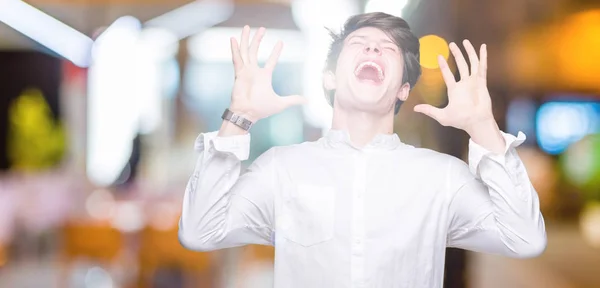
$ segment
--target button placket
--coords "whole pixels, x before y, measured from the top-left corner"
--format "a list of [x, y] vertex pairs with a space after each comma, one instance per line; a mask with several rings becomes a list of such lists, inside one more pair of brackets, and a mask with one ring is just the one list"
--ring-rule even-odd
[[361, 152], [357, 152], [354, 157], [354, 165], [355, 171], [354, 175], [352, 221], [352, 234], [353, 244], [351, 247], [352, 252], [351, 263], [351, 271], [353, 286], [357, 287], [361, 287], [364, 280], [364, 201], [363, 201], [366, 188], [366, 155]]

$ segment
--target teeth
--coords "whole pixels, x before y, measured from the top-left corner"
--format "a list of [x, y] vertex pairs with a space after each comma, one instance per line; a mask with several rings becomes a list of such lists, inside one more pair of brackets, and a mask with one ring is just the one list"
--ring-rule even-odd
[[375, 68], [378, 72], [379, 80], [382, 81], [383, 81], [384, 77], [382, 68], [376, 63], [375, 62], [367, 61], [362, 63], [356, 68], [355, 73], [355, 75], [358, 75], [363, 68], [367, 66], [369, 66]]

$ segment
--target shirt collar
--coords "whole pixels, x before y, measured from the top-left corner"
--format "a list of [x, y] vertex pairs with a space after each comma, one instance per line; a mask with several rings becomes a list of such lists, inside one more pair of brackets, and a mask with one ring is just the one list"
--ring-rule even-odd
[[322, 139], [327, 146], [333, 148], [344, 148], [342, 147], [350, 148], [358, 150], [392, 150], [396, 148], [402, 144], [402, 143], [397, 134], [394, 133], [390, 134], [378, 134], [373, 138], [371, 142], [367, 144], [364, 148], [360, 149], [358, 148], [351, 142], [349, 133], [345, 130], [330, 129]]

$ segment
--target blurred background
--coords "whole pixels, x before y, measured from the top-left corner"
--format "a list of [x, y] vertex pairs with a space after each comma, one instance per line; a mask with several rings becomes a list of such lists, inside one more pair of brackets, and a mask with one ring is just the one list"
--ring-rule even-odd
[[177, 240], [177, 223], [185, 185], [195, 163], [194, 140], [200, 133], [219, 129], [221, 113], [228, 105], [234, 79], [228, 37], [239, 36], [243, 25], [268, 27], [259, 55], [263, 62], [278, 39], [286, 44], [273, 78], [274, 89], [282, 95], [301, 94], [311, 102], [261, 121], [254, 127], [250, 161], [274, 145], [285, 145], [318, 139], [330, 126], [331, 110], [323, 96], [320, 80], [328, 43], [325, 27], [338, 30], [349, 15], [380, 10], [406, 18], [421, 41], [423, 75], [396, 119], [396, 131], [405, 143], [442, 151], [466, 160], [467, 134], [441, 125], [412, 111], [414, 104], [446, 105], [445, 89], [435, 55], [449, 56], [448, 43], [468, 38], [476, 45], [487, 43], [489, 59], [488, 83], [493, 99], [495, 116], [504, 132], [526, 132], [527, 142], [517, 149], [539, 194], [550, 240], [546, 252], [537, 259], [517, 260], [450, 249], [447, 253], [445, 287], [461, 288], [530, 287], [600, 287], [600, 2], [596, 0], [369, 0], [120, 0], [0, 0], [0, 287], [272, 287], [272, 247], [251, 246], [208, 253], [196, 253], [182, 249]]

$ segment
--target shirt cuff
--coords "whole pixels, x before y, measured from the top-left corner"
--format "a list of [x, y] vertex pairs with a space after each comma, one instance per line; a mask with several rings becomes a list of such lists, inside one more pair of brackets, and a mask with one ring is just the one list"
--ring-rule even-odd
[[503, 154], [497, 154], [490, 151], [480, 145], [476, 143], [471, 139], [469, 141], [469, 153], [468, 157], [469, 163], [469, 168], [473, 174], [477, 175], [477, 172], [479, 164], [484, 157], [487, 157], [492, 160], [500, 164], [504, 167], [506, 167], [506, 158], [510, 151], [515, 148], [521, 145], [526, 139], [525, 134], [519, 131], [516, 137], [510, 134], [500, 131], [506, 143]]
[[219, 152], [230, 153], [234, 154], [240, 161], [248, 160], [249, 156], [250, 139], [251, 138], [249, 133], [241, 135], [222, 137], [217, 136], [219, 131], [213, 131], [215, 132], [204, 133], [200, 134], [195, 141], [194, 150], [198, 152], [202, 152], [212, 148]]

